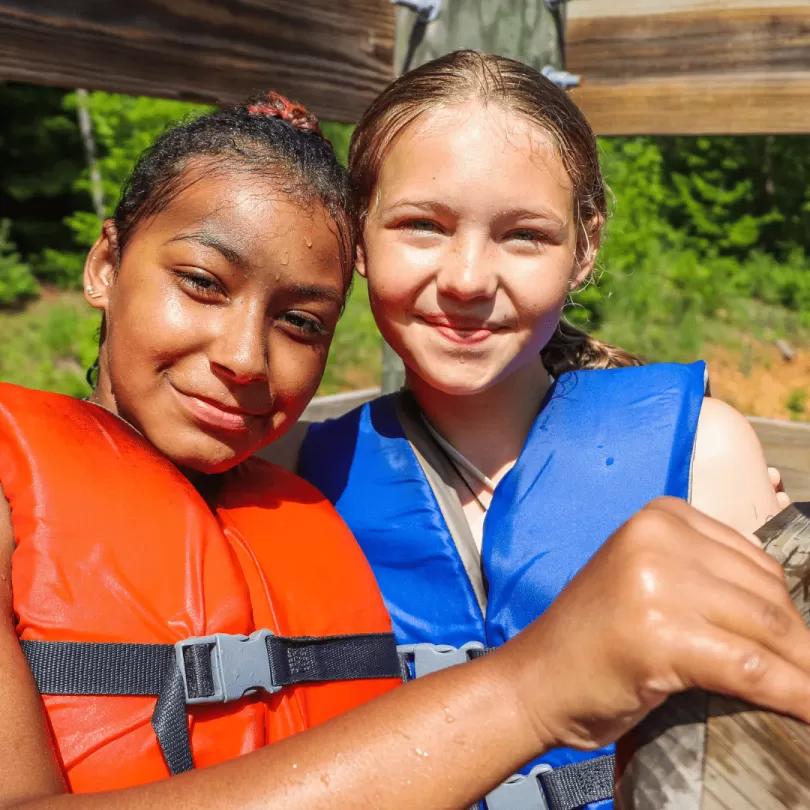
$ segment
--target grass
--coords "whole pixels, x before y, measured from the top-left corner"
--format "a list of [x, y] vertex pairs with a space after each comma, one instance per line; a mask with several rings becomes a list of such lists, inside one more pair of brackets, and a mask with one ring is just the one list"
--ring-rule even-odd
[[37, 389], [55, 391], [74, 396], [85, 396], [90, 392], [84, 377], [86, 370], [96, 357], [97, 332], [100, 321], [98, 314], [89, 308], [80, 293], [65, 292], [57, 294], [47, 294], [20, 313], [0, 312], [0, 381], [14, 383]]

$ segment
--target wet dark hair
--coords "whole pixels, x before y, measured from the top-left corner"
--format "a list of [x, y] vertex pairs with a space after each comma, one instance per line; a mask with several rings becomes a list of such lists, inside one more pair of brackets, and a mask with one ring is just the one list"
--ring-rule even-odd
[[[145, 220], [159, 213], [200, 177], [233, 172], [242, 172], [270, 176], [285, 193], [307, 204], [317, 203], [325, 207], [335, 224], [341, 251], [341, 259], [347, 286], [351, 278], [354, 255], [354, 238], [346, 174], [329, 142], [322, 133], [317, 119], [304, 108], [274, 92], [233, 107], [200, 116], [170, 129], [142, 154], [124, 185], [112, 219], [115, 226], [116, 248], [120, 256], [138, 226]], [[204, 170], [200, 175], [188, 171], [196, 168]]]
[[[351, 283], [355, 250], [355, 236], [346, 171], [339, 162], [329, 141], [322, 133], [317, 118], [301, 106], [274, 92], [233, 107], [205, 114], [180, 124], [165, 132], [139, 158], [129, 178], [125, 181], [112, 219], [105, 222], [104, 227], [119, 264], [127, 244], [142, 223], [168, 207], [175, 198], [201, 178], [239, 172], [269, 176], [281, 190], [304, 205], [323, 205], [335, 225], [347, 293]], [[97, 359], [86, 373], [87, 383], [94, 387]], [[99, 336], [103, 339], [105, 329], [103, 320]]]

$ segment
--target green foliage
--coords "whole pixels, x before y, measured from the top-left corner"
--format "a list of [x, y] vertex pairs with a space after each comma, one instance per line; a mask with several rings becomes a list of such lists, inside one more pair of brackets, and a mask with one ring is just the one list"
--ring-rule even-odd
[[332, 344], [326, 370], [318, 393], [327, 394], [347, 390], [373, 387], [379, 384], [381, 360], [382, 341], [370, 310], [366, 282], [357, 276], [343, 315], [338, 324]]
[[794, 388], [789, 394], [785, 402], [786, 407], [790, 413], [792, 419], [800, 419], [805, 416], [808, 398], [810, 395], [806, 389], [802, 388]]
[[39, 286], [28, 264], [24, 263], [10, 238], [10, 222], [6, 220], [0, 220], [0, 307], [7, 307], [20, 304], [29, 299], [37, 297], [39, 290]]
[[43, 390], [51, 390], [74, 396], [86, 396], [89, 392], [85, 377], [85, 369], [90, 366], [97, 354], [97, 334], [100, 322], [99, 314], [88, 307], [81, 296], [74, 294], [63, 294], [57, 300], [39, 301], [24, 312], [13, 314], [0, 312], [0, 334], [2, 338], [2, 350], [0, 354], [0, 381], [16, 383]]

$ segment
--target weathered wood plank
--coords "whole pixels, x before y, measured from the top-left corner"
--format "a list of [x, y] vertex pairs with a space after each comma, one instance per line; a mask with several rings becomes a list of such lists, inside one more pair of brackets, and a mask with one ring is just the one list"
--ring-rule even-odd
[[353, 122], [393, 75], [394, 12], [389, 0], [173, 0], [170, 4], [163, 0], [0, 0], [0, 78], [215, 103], [237, 101], [255, 92], [274, 88], [306, 105], [323, 118]]
[[798, 423], [755, 417], [751, 417], [750, 421], [757, 433], [769, 464], [778, 468], [782, 474], [786, 490], [794, 501], [810, 501], [810, 424]]
[[[617, 745], [617, 771], [616, 810], [802, 810], [810, 806], [810, 725], [721, 696], [693, 691], [670, 699]], [[757, 532], [767, 551], [783, 565], [788, 588], [805, 621], [810, 617], [810, 503], [791, 505]]]
[[572, 0], [568, 12], [567, 69], [582, 75], [583, 85], [571, 93], [598, 133], [605, 135], [632, 134], [810, 132], [810, 4], [802, 0], [659, 0]]

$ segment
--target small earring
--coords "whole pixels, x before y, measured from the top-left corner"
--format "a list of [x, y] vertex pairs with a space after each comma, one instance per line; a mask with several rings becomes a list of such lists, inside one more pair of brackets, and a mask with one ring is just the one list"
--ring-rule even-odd
[[102, 293], [96, 292], [92, 285], [86, 285], [86, 291], [89, 297], [94, 298], [101, 297]]

